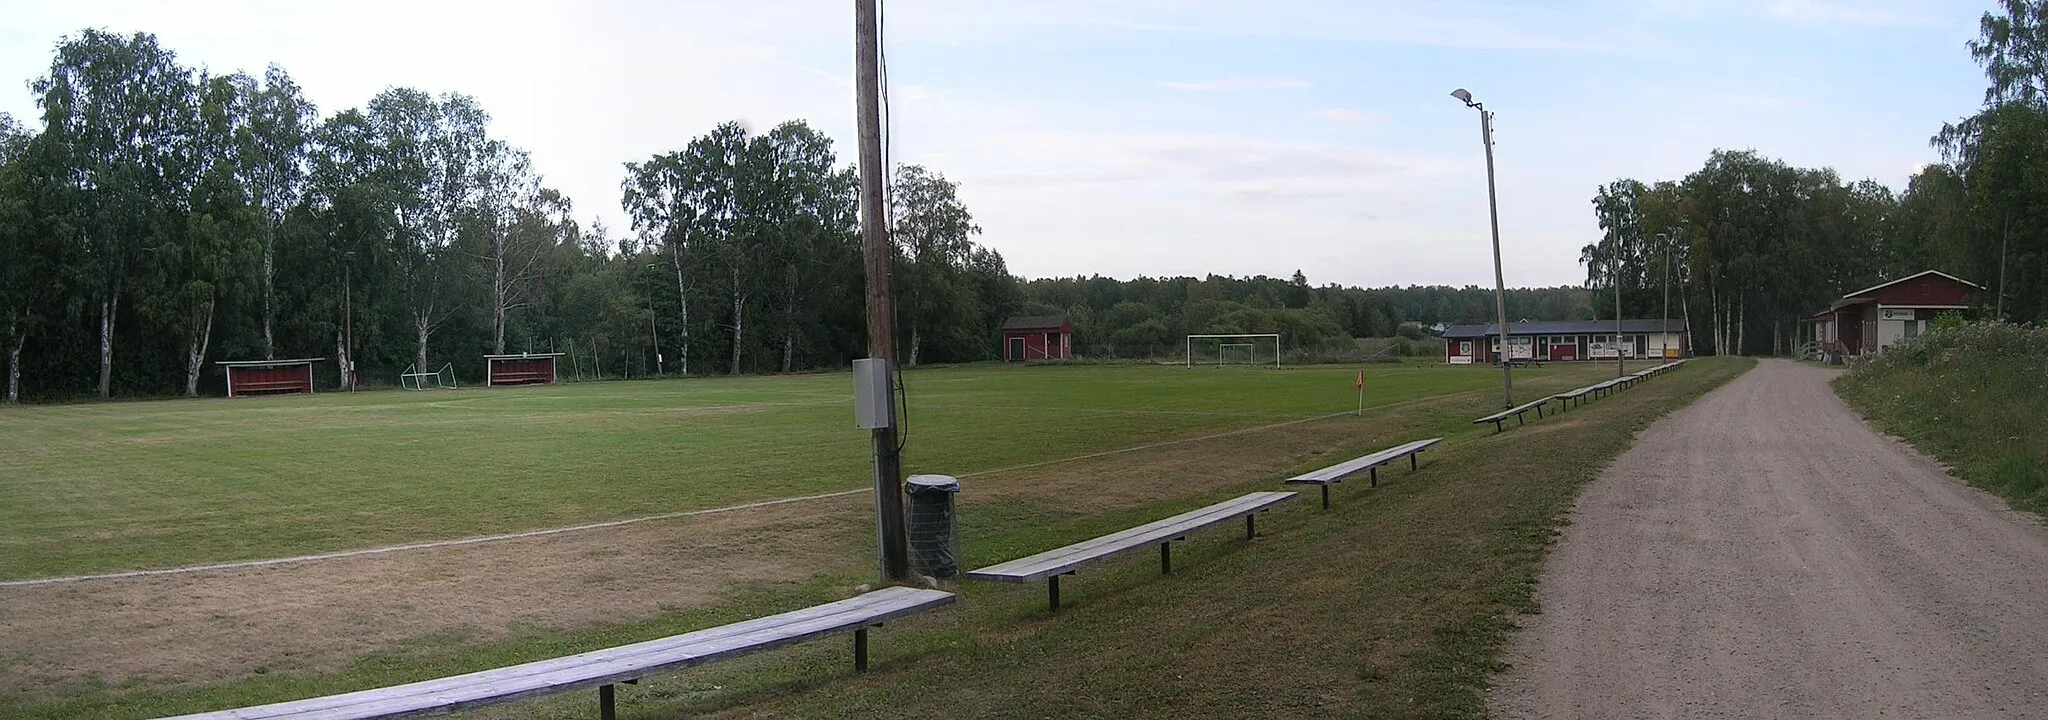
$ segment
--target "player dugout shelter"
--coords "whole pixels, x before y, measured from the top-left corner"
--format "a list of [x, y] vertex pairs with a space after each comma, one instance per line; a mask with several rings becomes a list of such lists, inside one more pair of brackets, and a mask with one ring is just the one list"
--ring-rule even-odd
[[1914, 337], [1926, 330], [1930, 321], [1941, 312], [1964, 311], [1982, 286], [1933, 270], [1923, 272], [1845, 295], [1814, 316], [1816, 340], [1824, 351], [1834, 356], [1852, 356], [1875, 353], [1901, 340]]
[[216, 361], [216, 365], [222, 368], [226, 382], [226, 396], [230, 398], [264, 394], [314, 393], [313, 366], [325, 358], [303, 358], [279, 360]]
[[[1613, 359], [1618, 353], [1624, 358], [1685, 357], [1690, 351], [1687, 323], [1683, 320], [1624, 320], [1620, 322], [1619, 342], [1614, 321], [1520, 321], [1509, 324], [1507, 359], [1512, 360], [1559, 361]], [[1449, 364], [1494, 364], [1501, 356], [1498, 324], [1452, 325], [1443, 333]]]
[[1070, 358], [1073, 324], [1064, 316], [1055, 315], [1051, 316], [1019, 316], [1008, 318], [1002, 326], [1003, 340], [1003, 360], [1007, 362], [1037, 360], [1064, 360]]
[[487, 366], [487, 386], [492, 387], [518, 385], [553, 384], [558, 381], [558, 360], [563, 353], [524, 353], [520, 354], [485, 355]]

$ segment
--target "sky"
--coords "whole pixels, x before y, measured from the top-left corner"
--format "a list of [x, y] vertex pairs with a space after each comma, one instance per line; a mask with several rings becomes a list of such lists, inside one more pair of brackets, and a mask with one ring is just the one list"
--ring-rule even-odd
[[[1447, 94], [1463, 86], [1493, 112], [1503, 267], [1509, 287], [1582, 283], [1577, 249], [1599, 237], [1590, 202], [1597, 187], [1620, 178], [1681, 179], [1717, 148], [1744, 149], [1900, 189], [1920, 165], [1940, 160], [1928, 137], [1980, 106], [1985, 80], [1965, 49], [1991, 0], [1570, 0], [1515, 2], [1371, 0], [888, 0], [884, 6], [892, 160], [924, 165], [954, 180], [989, 245], [1021, 276], [1289, 275], [1300, 269], [1316, 285], [1492, 284], [1486, 173], [1478, 114]], [[186, 64], [221, 73], [282, 65], [324, 114], [362, 105], [389, 86], [471, 95], [493, 114], [492, 133], [531, 152], [534, 169], [573, 200], [580, 220], [631, 232], [619, 203], [623, 164], [674, 149], [730, 119], [759, 131], [799, 118], [833, 137], [842, 164], [855, 161], [852, 6], [848, 0], [465, 2], [354, 0], [349, 2], [0, 0], [0, 111], [40, 124], [28, 82], [47, 73], [56, 43], [86, 27], [153, 33]]]

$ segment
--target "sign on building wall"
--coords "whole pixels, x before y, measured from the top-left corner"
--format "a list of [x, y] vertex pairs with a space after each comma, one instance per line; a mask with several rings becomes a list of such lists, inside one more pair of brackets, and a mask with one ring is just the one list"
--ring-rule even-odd
[[1911, 309], [1900, 309], [1889, 308], [1880, 310], [1880, 320], [1901, 320], [1910, 321], [1916, 319], [1915, 310]]

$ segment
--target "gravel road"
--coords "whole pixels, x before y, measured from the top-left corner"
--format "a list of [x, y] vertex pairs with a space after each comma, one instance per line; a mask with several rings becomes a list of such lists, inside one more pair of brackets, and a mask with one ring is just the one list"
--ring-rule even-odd
[[1537, 589], [1543, 613], [1525, 619], [1505, 658], [1511, 668], [1496, 678], [1488, 709], [1503, 718], [2048, 718], [2048, 526], [1949, 476], [1928, 458], [1871, 430], [1827, 386], [1835, 371], [1784, 361], [1769, 361], [1643, 432], [1635, 444], [1583, 492]]

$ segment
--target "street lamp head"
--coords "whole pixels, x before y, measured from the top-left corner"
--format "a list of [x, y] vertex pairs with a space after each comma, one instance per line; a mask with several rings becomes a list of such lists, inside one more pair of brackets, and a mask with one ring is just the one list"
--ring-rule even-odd
[[1451, 91], [1451, 96], [1469, 105], [1473, 102], [1471, 93], [1462, 87]]

